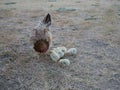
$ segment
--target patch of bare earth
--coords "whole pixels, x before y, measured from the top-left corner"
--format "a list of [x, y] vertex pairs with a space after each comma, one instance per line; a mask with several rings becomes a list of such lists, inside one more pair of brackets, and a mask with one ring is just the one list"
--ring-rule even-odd
[[[11, 1], [5, 0], [1, 0], [0, 3], [0, 90], [120, 90], [120, 28], [120, 0], [106, 0], [108, 1], [102, 0], [64, 0], [60, 1], [56, 0], [15, 0]], [[63, 67], [51, 61], [49, 56], [45, 57], [40, 56], [31, 48], [31, 44], [29, 41], [31, 32], [33, 28], [39, 20], [43, 18], [47, 13], [50, 13], [52, 17], [52, 22], [51, 31], [53, 35], [53, 47], [64, 46], [68, 48], [75, 47], [77, 48], [78, 52], [76, 56], [65, 57], [70, 59], [71, 63], [69, 67]]]

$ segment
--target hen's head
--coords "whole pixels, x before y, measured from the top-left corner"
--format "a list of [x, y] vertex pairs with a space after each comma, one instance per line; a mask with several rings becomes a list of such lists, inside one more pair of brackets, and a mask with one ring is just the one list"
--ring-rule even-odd
[[40, 53], [44, 53], [47, 52], [48, 48], [49, 49], [51, 42], [51, 36], [52, 38], [50, 31], [49, 32], [49, 27], [51, 24], [51, 18], [50, 14], [47, 14], [45, 18], [44, 18], [42, 22], [39, 23], [37, 27], [34, 28], [35, 32], [35, 39], [34, 46], [34, 50]]

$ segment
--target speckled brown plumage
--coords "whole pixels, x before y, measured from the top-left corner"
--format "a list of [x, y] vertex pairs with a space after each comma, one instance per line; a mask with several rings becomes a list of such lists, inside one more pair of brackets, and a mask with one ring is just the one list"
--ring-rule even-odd
[[49, 48], [49, 42], [48, 42], [45, 40], [41, 40], [43, 39], [36, 41], [36, 43], [34, 43], [34, 47], [35, 51], [36, 51], [40, 53], [45, 53]]

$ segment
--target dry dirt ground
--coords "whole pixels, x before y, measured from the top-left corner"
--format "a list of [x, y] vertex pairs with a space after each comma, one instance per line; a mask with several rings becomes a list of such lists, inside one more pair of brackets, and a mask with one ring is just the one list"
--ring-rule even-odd
[[[120, 0], [0, 0], [0, 90], [120, 90]], [[31, 47], [31, 44], [29, 43], [30, 35], [31, 31], [38, 21], [44, 17], [48, 13], [50, 13], [52, 17], [52, 22], [51, 31], [53, 35], [53, 47], [64, 46], [68, 48], [75, 47], [79, 50], [76, 56], [72, 56], [68, 57], [71, 62], [70, 66], [65, 67], [61, 66], [56, 63], [52, 62], [49, 57], [39, 57], [34, 51]]]

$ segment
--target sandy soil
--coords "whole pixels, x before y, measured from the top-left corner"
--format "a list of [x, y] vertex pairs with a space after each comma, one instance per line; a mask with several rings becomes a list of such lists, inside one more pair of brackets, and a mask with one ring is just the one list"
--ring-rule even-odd
[[[12, 1], [6, 0], [0, 0], [0, 90], [120, 90], [120, 0], [10, 0]], [[53, 35], [53, 47], [64, 46], [68, 48], [75, 47], [78, 49], [78, 54], [75, 56], [65, 57], [70, 59], [71, 63], [70, 66], [64, 67], [61, 66], [56, 63], [52, 62], [49, 57], [39, 57], [36, 53], [31, 47], [31, 45], [29, 41], [31, 32], [33, 28], [38, 22], [38, 21], [44, 17], [48, 13], [50, 13], [52, 17], [52, 22], [51, 31]]]

